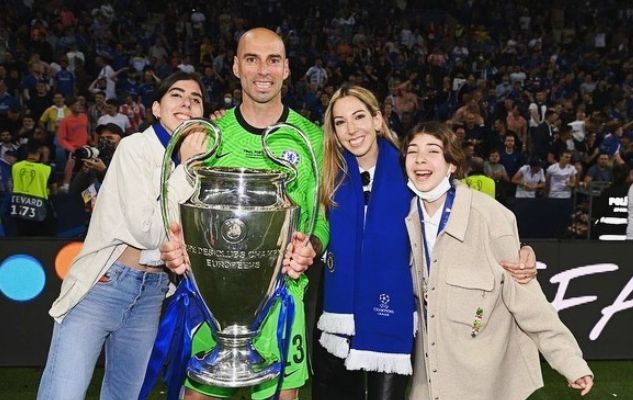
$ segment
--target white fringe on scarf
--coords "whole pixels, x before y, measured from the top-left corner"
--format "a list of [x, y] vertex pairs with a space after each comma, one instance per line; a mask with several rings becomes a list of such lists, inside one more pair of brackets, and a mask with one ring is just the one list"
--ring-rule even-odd
[[355, 335], [354, 314], [346, 314], [323, 312], [318, 321], [317, 328], [322, 331], [350, 336]]
[[344, 365], [350, 370], [362, 370], [386, 373], [395, 373], [403, 375], [412, 375], [411, 355], [406, 354], [383, 353], [379, 352], [351, 349]]
[[347, 357], [349, 353], [349, 340], [345, 338], [325, 332], [322, 332], [319, 342], [329, 353], [339, 358], [343, 359]]

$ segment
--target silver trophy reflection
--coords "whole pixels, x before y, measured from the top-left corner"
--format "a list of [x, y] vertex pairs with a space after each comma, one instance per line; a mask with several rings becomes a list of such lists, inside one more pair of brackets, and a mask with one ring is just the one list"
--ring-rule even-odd
[[220, 130], [213, 122], [203, 119], [195, 119], [182, 123], [174, 132], [164, 155], [161, 178], [161, 210], [166, 231], [170, 224], [167, 202], [168, 178], [172, 168], [172, 154], [183, 138], [192, 132], [203, 130], [213, 136], [213, 144], [208, 151], [193, 157], [185, 162], [185, 172], [196, 189], [189, 200], [179, 205], [180, 217], [184, 240], [191, 264], [191, 271], [186, 274], [186, 279], [191, 279], [205, 304], [206, 321], [213, 329], [217, 347], [201, 357], [195, 355], [190, 361], [187, 373], [191, 379], [204, 384], [225, 387], [239, 387], [250, 386], [275, 378], [280, 372], [279, 362], [267, 363], [253, 348], [252, 341], [258, 333], [265, 313], [270, 308], [273, 295], [282, 283], [281, 265], [285, 250], [299, 219], [299, 208], [287, 195], [286, 188], [298, 175], [296, 168], [288, 161], [272, 154], [268, 145], [268, 137], [282, 128], [286, 133], [294, 131], [303, 141], [310, 153], [315, 179], [313, 206], [307, 235], [312, 234], [318, 210], [319, 177], [317, 160], [310, 142], [305, 133], [293, 125], [282, 122], [268, 127], [262, 136], [262, 146], [266, 155], [290, 172], [236, 168], [214, 168], [200, 165], [215, 153], [222, 139]]

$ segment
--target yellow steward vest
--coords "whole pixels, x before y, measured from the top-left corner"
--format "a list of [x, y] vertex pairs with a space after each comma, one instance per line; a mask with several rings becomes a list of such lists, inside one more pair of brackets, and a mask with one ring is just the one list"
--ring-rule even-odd
[[48, 199], [48, 181], [53, 169], [48, 165], [27, 160], [23, 160], [14, 164], [12, 167], [13, 193], [16, 194], [24, 194], [44, 199]]

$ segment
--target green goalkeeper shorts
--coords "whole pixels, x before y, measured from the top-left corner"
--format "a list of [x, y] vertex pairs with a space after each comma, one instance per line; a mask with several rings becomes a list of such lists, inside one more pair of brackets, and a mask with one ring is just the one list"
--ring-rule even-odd
[[[282, 390], [296, 389], [302, 387], [308, 378], [307, 350], [305, 336], [305, 318], [303, 300], [304, 291], [308, 283], [307, 277], [303, 274], [298, 280], [288, 280], [288, 289], [294, 301], [294, 315], [288, 356], [282, 386]], [[280, 304], [278, 301], [263, 322], [260, 334], [254, 339], [253, 343], [256, 350], [266, 361], [271, 362], [279, 360], [279, 351], [277, 343], [277, 327]], [[195, 334], [192, 341], [192, 355], [210, 351], [216, 344], [211, 334], [211, 330], [207, 324], [203, 323]], [[237, 389], [205, 385], [186, 378], [185, 387], [208, 396], [220, 398], [229, 398]], [[263, 400], [272, 397], [276, 390], [278, 378], [253, 386], [251, 396], [255, 400]]]

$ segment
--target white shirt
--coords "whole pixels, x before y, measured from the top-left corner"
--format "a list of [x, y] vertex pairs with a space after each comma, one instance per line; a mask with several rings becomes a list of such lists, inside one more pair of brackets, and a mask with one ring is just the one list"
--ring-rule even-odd
[[56, 111], [56, 119], [58, 125], [65, 117], [65, 106], [59, 107], [58, 107], [54, 105], [52, 106]]
[[121, 128], [124, 133], [131, 127], [130, 122], [127, 116], [120, 113], [115, 114], [117, 115], [112, 116], [105, 114], [100, 117], [97, 121], [97, 126], [104, 125], [109, 123], [113, 123], [117, 125]]
[[77, 50], [75, 51], [70, 51], [66, 53], [68, 60], [69, 65], [68, 66], [68, 70], [74, 73], [75, 69], [76, 61], [77, 59], [83, 61], [81, 62], [85, 62], [85, 57], [84, 55], [81, 51]]
[[522, 87], [525, 80], [527, 77], [526, 73], [522, 71], [517, 71], [519, 72], [512, 72], [509, 76], [510, 80], [513, 84], [518, 81], [519, 83], [520, 81], [521, 85]]
[[[359, 171], [362, 175], [363, 172], [368, 172], [370, 176], [370, 181], [368, 185], [363, 185], [363, 192], [368, 191], [371, 193], [372, 188], [374, 179], [375, 171], [375, 166], [367, 170], [363, 170], [363, 169], [359, 167]], [[367, 209], [367, 204], [365, 204], [364, 209], [364, 213], [366, 217]], [[371, 199], [371, 194], [370, 197]]]
[[116, 98], [115, 86], [115, 82], [112, 78], [114, 71], [110, 65], [105, 65], [100, 71], [98, 77], [102, 77], [106, 79], [106, 87], [105, 91], [106, 99], [111, 99]]
[[133, 56], [130, 60], [130, 64], [135, 70], [139, 72], [143, 72], [144, 68], [149, 65], [149, 63], [148, 59], [144, 56]]
[[[545, 104], [541, 104], [540, 106], [536, 103], [530, 103], [528, 110], [530, 111], [530, 115], [529, 126], [534, 127], [538, 126], [542, 122], [543, 122], [545, 118], [545, 114], [547, 110], [547, 106]], [[533, 112], [537, 113], [537, 119], [535, 119]]]
[[[535, 175], [531, 173], [531, 167], [528, 165], [523, 165], [519, 170], [522, 174], [521, 183], [525, 184], [534, 185], [545, 181], [545, 176], [542, 168], [538, 171]], [[536, 192], [527, 190], [518, 185], [517, 184], [515, 198], [535, 198]]]
[[572, 135], [577, 141], [581, 141], [584, 140], [585, 136], [585, 121], [576, 120], [569, 123], [568, 124], [572, 129]]
[[550, 181], [549, 198], [571, 198], [571, 188], [566, 185], [572, 177], [576, 175], [576, 170], [574, 166], [570, 164], [561, 169], [558, 162], [548, 167], [547, 172], [547, 176], [549, 177]]
[[[418, 199], [420, 203], [420, 208], [422, 209], [424, 225], [423, 226], [426, 243], [425, 244], [425, 248], [429, 255], [429, 259], [432, 258], [433, 250], [435, 244], [439, 233], [439, 227], [443, 211], [444, 210], [445, 200], [443, 201], [435, 212], [433, 216], [429, 216], [425, 207], [424, 206], [422, 201]], [[427, 269], [430, 267], [426, 265]], [[426, 255], [425, 258], [426, 261]]]

